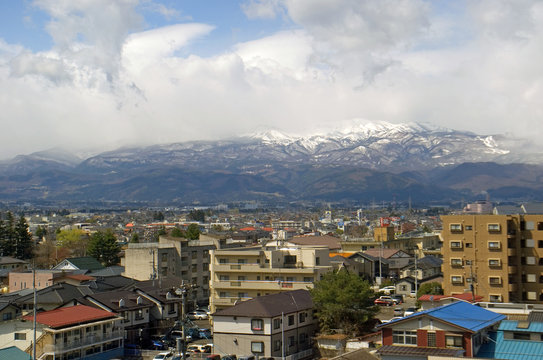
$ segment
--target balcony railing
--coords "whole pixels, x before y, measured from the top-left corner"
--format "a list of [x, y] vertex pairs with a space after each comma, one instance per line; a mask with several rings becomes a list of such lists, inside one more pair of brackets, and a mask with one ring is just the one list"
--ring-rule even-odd
[[305, 289], [313, 287], [313, 281], [294, 281], [272, 280], [242, 280], [240, 281], [221, 280], [212, 282], [212, 287], [216, 289], [235, 289], [236, 291], [240, 289], [255, 290], [263, 290], [261, 291], [270, 290], [281, 290], [286, 288], [295, 289]]
[[[114, 332], [97, 335], [87, 336], [80, 339], [76, 338], [72, 338], [69, 342], [65, 343], [61, 342], [56, 344], [46, 344], [44, 347], [44, 353], [58, 353], [68, 351], [79, 348], [87, 346], [96, 345], [101, 343], [115, 340], [122, 339], [124, 335], [124, 331], [116, 331]], [[63, 339], [58, 339], [61, 341]]]

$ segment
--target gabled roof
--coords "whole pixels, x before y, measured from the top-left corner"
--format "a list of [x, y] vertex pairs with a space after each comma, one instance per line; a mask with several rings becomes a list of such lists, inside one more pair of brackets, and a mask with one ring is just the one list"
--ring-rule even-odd
[[[85, 299], [92, 303], [96, 303], [100, 304], [114, 312], [118, 313], [127, 310], [133, 310], [151, 307], [155, 304], [144, 297], [132, 291], [122, 290], [113, 290], [115, 291], [103, 292], [86, 296]], [[140, 303], [138, 305], [138, 298], [140, 299]], [[123, 304], [121, 304], [121, 299], [123, 300]]]
[[[38, 304], [56, 304], [60, 305], [74, 299], [94, 293], [86, 286], [77, 286], [66, 283], [58, 283], [37, 291], [37, 296]], [[33, 302], [33, 291], [31, 291], [27, 294], [13, 300], [16, 304]]]
[[98, 260], [92, 257], [88, 256], [86, 257], [80, 257], [68, 258], [62, 261], [61, 263], [54, 267], [54, 268], [58, 268], [65, 262], [67, 262], [71, 264], [76, 268], [78, 269], [82, 269], [91, 271], [96, 270], [103, 269], [104, 267]]
[[539, 341], [504, 339], [504, 335], [503, 331], [489, 332], [490, 341], [484, 343], [476, 355], [479, 359], [481, 357], [499, 359], [526, 360], [540, 360], [543, 353], [543, 342]]
[[[38, 313], [36, 317], [36, 322], [54, 328], [59, 328], [84, 323], [88, 323], [100, 320], [117, 317], [114, 313], [84, 305], [78, 305], [76, 306], [66, 307]], [[28, 315], [23, 317], [24, 320], [31, 321], [33, 320], [33, 315]]]
[[[429, 255], [417, 260], [417, 268], [422, 270], [436, 268], [441, 266], [443, 262], [443, 260], [437, 257], [430, 255]], [[412, 263], [403, 267], [402, 270], [407, 269], [414, 268], [416, 264]]]
[[21, 350], [15, 346], [11, 346], [3, 349], [0, 349], [0, 360], [32, 360], [31, 356], [22, 350]]
[[419, 312], [413, 314], [400, 319], [394, 320], [384, 324], [379, 325], [378, 328], [391, 327], [398, 323], [415, 318], [427, 316], [458, 327], [470, 332], [476, 332], [492, 325], [502, 320], [507, 319], [505, 315], [499, 314], [468, 303], [463, 301], [459, 301], [449, 304]]
[[16, 264], [20, 265], [24, 264], [28, 264], [28, 262], [26, 261], [11, 257], [7, 256], [0, 256], [0, 264]]
[[381, 257], [386, 259], [395, 258], [411, 258], [412, 256], [399, 249], [379, 248], [373, 248], [365, 251], [363, 252], [377, 258]]
[[299, 311], [313, 308], [313, 303], [309, 291], [305, 290], [294, 290], [270, 295], [262, 296], [246, 301], [241, 302], [233, 306], [216, 312], [213, 316], [231, 316], [250, 317], [257, 316], [270, 318]]

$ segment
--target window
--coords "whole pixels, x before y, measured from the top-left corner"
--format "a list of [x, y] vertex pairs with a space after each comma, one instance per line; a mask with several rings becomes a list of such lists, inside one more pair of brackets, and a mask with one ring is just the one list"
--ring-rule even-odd
[[288, 318], [288, 325], [290, 326], [294, 325], [294, 319], [295, 321], [294, 315], [289, 315]]
[[489, 297], [489, 301], [492, 302], [501, 302], [501, 295], [494, 295], [490, 294]]
[[226, 292], [220, 292], [219, 295], [220, 298], [223, 298], [228, 297], [228, 293]]
[[462, 336], [445, 335], [445, 342], [447, 347], [462, 347], [463, 343]]
[[288, 346], [291, 347], [296, 345], [296, 340], [294, 336], [289, 336], [288, 341]]
[[526, 277], [526, 282], [531, 283], [535, 283], [536, 281], [536, 274], [527, 274]]
[[526, 257], [526, 264], [529, 265], [535, 265], [536, 262], [535, 257], [531, 256], [527, 256], [529, 257]]
[[279, 329], [281, 326], [281, 319], [274, 319], [273, 322], [273, 329]]
[[465, 230], [472, 230], [472, 225], [466, 225], [465, 228]]
[[274, 343], [274, 351], [278, 351], [281, 350], [281, 340], [275, 340]]
[[219, 275], [219, 280], [222, 281], [229, 281], [229, 275]]
[[471, 243], [466, 243], [466, 248], [472, 248], [473, 246], [473, 244]]
[[430, 332], [428, 332], [427, 335], [427, 346], [430, 347], [436, 347], [436, 333]]
[[26, 333], [14, 333], [14, 340], [26, 340]]
[[465, 260], [465, 264], [468, 265], [472, 265], [472, 260]]
[[313, 282], [313, 277], [304, 277], [303, 280], [305, 282]]
[[262, 342], [251, 342], [251, 352], [254, 353], [263, 353], [264, 351], [264, 343]]
[[304, 312], [300, 313], [299, 314], [299, 323], [301, 323], [305, 322], [306, 317], [306, 313]]
[[251, 322], [251, 330], [256, 331], [262, 331], [263, 329], [263, 320], [261, 319], [252, 319]]
[[317, 266], [321, 265], [320, 264], [320, 257], [316, 257], [315, 260], [316, 267]]
[[462, 224], [455, 223], [451, 223], [453, 224], [450, 224], [450, 231], [453, 232], [458, 232], [462, 231]]
[[193, 264], [191, 268], [192, 273], [193, 272], [197, 272], [197, 264]]
[[513, 333], [513, 339], [518, 340], [530, 340], [530, 333]]
[[11, 320], [12, 318], [12, 313], [10, 312], [6, 312], [8, 313], [4, 313], [3, 316], [2, 315], [4, 321], [7, 320]]
[[300, 338], [299, 341], [302, 345], [303, 344], [307, 341], [307, 337], [308, 338], [306, 333], [301, 333], [299, 337]]
[[247, 259], [238, 259], [238, 264], [247, 264]]
[[463, 283], [463, 276], [459, 275], [455, 275], [451, 276], [451, 283], [455, 284], [459, 284]]
[[451, 258], [451, 266], [462, 266], [463, 264], [463, 260], [460, 258]]
[[488, 242], [488, 248], [491, 250], [496, 250], [501, 248], [501, 243], [498, 241], [492, 241]]
[[450, 244], [450, 248], [453, 249], [461, 249], [462, 247], [462, 242], [460, 241], [451, 241]]
[[497, 276], [490, 276], [489, 279], [489, 284], [492, 285], [500, 285], [501, 283], [501, 277]]
[[491, 232], [499, 232], [500, 230], [500, 224], [488, 224], [488, 231]]
[[197, 259], [197, 251], [191, 251], [191, 258], [193, 259]]
[[543, 231], [543, 222], [538, 222], [537, 225], [537, 230], [541, 231], [542, 229]]
[[534, 221], [526, 221], [526, 230], [535, 230], [535, 225]]
[[536, 294], [536, 292], [529, 292], [531, 291], [527, 292], [527, 300], [535, 300], [537, 299]]
[[543, 248], [543, 240], [538, 240], [538, 248]]
[[535, 243], [534, 239], [526, 239], [525, 246], [525, 247], [530, 248], [531, 248], [535, 247]]
[[501, 263], [500, 259], [489, 259], [488, 262], [489, 266], [492, 267], [497, 267], [501, 266]]
[[219, 264], [226, 264], [228, 263], [226, 258], [220, 258], [219, 260]]
[[397, 331], [393, 331], [393, 343], [396, 344], [416, 345], [417, 344], [417, 340], [416, 331], [399, 331], [395, 330]]

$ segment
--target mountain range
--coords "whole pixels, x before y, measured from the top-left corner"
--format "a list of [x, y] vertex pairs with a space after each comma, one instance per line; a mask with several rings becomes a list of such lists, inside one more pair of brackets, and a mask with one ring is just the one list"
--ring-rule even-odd
[[247, 201], [253, 200], [286, 202], [306, 200], [311, 201], [405, 201], [409, 198], [416, 202], [436, 202], [468, 200], [488, 195], [493, 199], [501, 201], [526, 200], [543, 200], [543, 168], [540, 154], [527, 151], [527, 142], [502, 135], [482, 135], [416, 124], [364, 123], [356, 122], [347, 127], [329, 132], [304, 136], [289, 135], [276, 130], [269, 130], [235, 138], [212, 141], [196, 141], [128, 148], [105, 152], [81, 159], [69, 152], [56, 149], [19, 156], [0, 163], [0, 201], [134, 201], [168, 203]]

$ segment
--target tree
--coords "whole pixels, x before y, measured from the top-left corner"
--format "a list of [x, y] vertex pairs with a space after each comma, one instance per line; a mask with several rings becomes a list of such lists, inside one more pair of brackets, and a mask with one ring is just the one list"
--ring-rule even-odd
[[133, 233], [130, 240], [130, 243], [139, 243], [139, 237], [138, 233]]
[[32, 240], [32, 236], [28, 229], [28, 224], [26, 221], [25, 216], [21, 215], [16, 225], [14, 230], [16, 238], [15, 246], [14, 250], [16, 258], [25, 260], [33, 258], [33, 249], [34, 245]]
[[153, 216], [153, 220], [158, 221], [164, 221], [165, 217], [163, 213], [159, 211], [158, 212], [154, 212]]
[[45, 240], [45, 236], [47, 235], [47, 228], [40, 226], [38, 226], [35, 233], [36, 237], [38, 238], [40, 242], [44, 240]]
[[92, 235], [89, 242], [87, 251], [88, 255], [94, 257], [99, 261], [105, 266], [110, 266], [118, 264], [120, 260], [119, 253], [121, 249], [118, 243], [117, 243], [115, 235], [111, 229], [108, 229], [104, 231], [98, 231], [93, 234]]
[[87, 248], [88, 242], [88, 237], [84, 231], [80, 229], [71, 229], [67, 230], [61, 230], [56, 234], [57, 246], [61, 248], [68, 249], [72, 255], [77, 256], [85, 256]]
[[0, 256], [14, 256], [15, 254], [16, 237], [15, 228], [15, 221], [12, 213], [8, 211], [7, 216], [6, 222], [3, 222], [2, 231], [2, 236], [0, 239]]
[[[420, 286], [417, 291], [416, 297], [417, 299], [421, 297], [421, 296], [426, 294], [435, 295], [443, 295], [443, 290], [442, 285], [438, 282], [432, 282], [430, 283], [425, 283], [421, 285]], [[420, 306], [420, 302], [417, 300], [417, 306]]]
[[182, 230], [177, 227], [174, 227], [171, 232], [170, 235], [173, 237], [184, 237], [184, 234]]
[[191, 240], [195, 240], [199, 239], [200, 232], [199, 228], [200, 227], [196, 224], [193, 223], [188, 226], [186, 231], [185, 234], [185, 238]]
[[364, 332], [369, 328], [373, 327], [372, 319], [379, 309], [373, 303], [372, 298], [374, 293], [369, 283], [358, 276], [343, 270], [326, 273], [323, 278], [315, 283], [314, 288], [310, 290], [317, 316], [319, 320], [321, 332], [326, 333], [332, 333], [336, 329], [343, 329], [346, 334], [358, 335]]
[[200, 222], [202, 223], [205, 222], [205, 212], [202, 210], [191, 210], [187, 217], [188, 219]]

